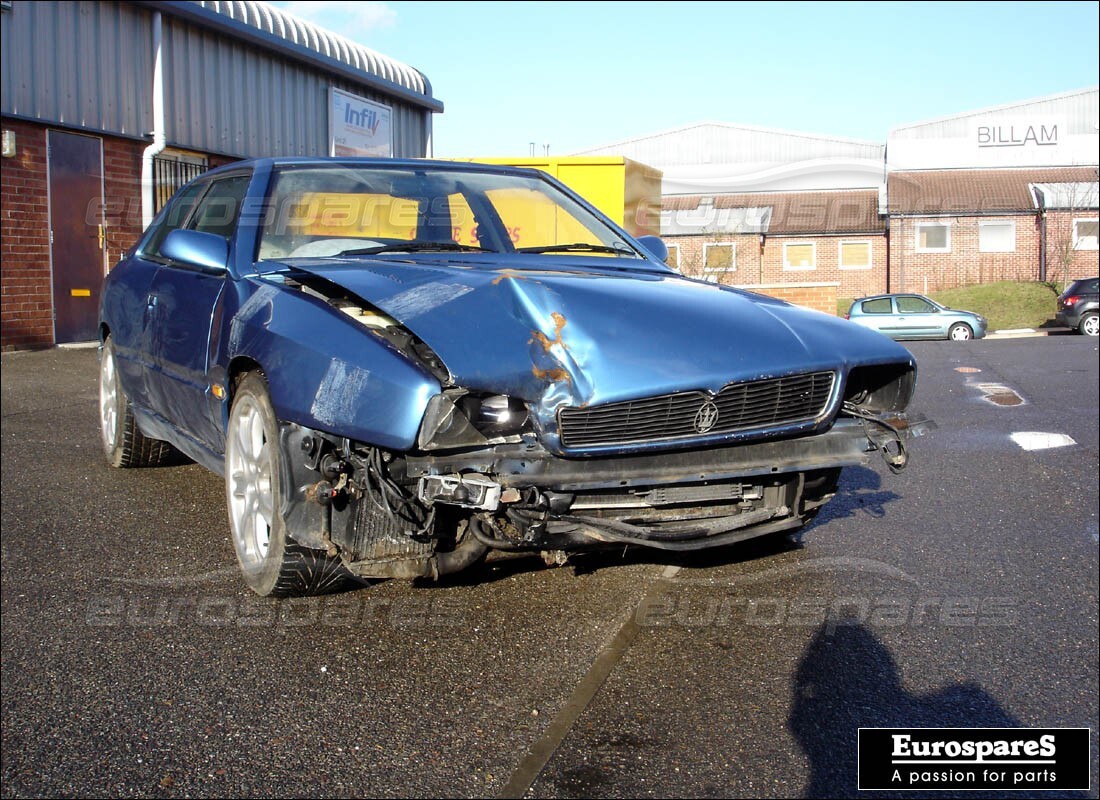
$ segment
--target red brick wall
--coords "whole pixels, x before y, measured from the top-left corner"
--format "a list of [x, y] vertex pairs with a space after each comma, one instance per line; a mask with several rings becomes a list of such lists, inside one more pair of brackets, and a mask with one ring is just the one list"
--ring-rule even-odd
[[[704, 278], [704, 250], [707, 243], [734, 243], [736, 247], [736, 269], [725, 273], [705, 276], [729, 285], [762, 284], [837, 283], [839, 296], [853, 298], [886, 291], [887, 238], [884, 234], [870, 235], [802, 237], [767, 236], [764, 241], [762, 254], [759, 234], [669, 236], [664, 238], [668, 245], [680, 245], [680, 270], [687, 275]], [[839, 265], [839, 243], [849, 241], [871, 241], [872, 264], [869, 269], [841, 269]], [[815, 268], [808, 270], [784, 269], [784, 243], [813, 243], [815, 247]]]
[[713, 276], [719, 282], [732, 285], [737, 283], [760, 282], [759, 270], [760, 260], [760, 237], [756, 234], [724, 235], [707, 234], [702, 235], [667, 236], [663, 239], [670, 247], [674, 245], [679, 247], [679, 269], [683, 274], [695, 277], [704, 277], [704, 251], [707, 244], [734, 244], [736, 252], [735, 257], [736, 264], [734, 270]]
[[17, 151], [15, 157], [2, 159], [0, 163], [0, 344], [5, 349], [53, 344], [53, 327], [48, 219], [46, 155], [46, 128], [5, 118], [2, 127], [15, 133]]
[[[17, 156], [3, 159], [0, 186], [0, 315], [2, 322], [0, 345], [5, 350], [54, 344], [48, 224], [46, 141], [48, 126], [4, 118], [3, 128], [16, 134]], [[145, 142], [103, 136], [105, 245], [110, 266], [115, 265], [142, 234], [141, 163]], [[210, 167], [232, 162], [229, 157], [209, 156]]]
[[[893, 218], [890, 223], [891, 269], [891, 291], [932, 291], [960, 286], [999, 281], [1035, 281], [1039, 275], [1039, 232], [1034, 214], [997, 217], [964, 216], [941, 218]], [[979, 251], [979, 222], [1015, 221], [1015, 252], [985, 253]], [[917, 225], [923, 222], [944, 222], [950, 226], [950, 251], [943, 253], [918, 252], [916, 246]]]
[[[1065, 273], [1068, 272], [1068, 281], [1100, 275], [1100, 262], [1097, 250], [1078, 250], [1073, 248], [1073, 219], [1097, 219], [1098, 214], [1096, 208], [1088, 211], [1057, 211], [1047, 212], [1047, 280], [1062, 282], [1067, 279]], [[1063, 256], [1068, 256], [1068, 264], [1063, 262]]]
[[143, 142], [139, 142], [103, 137], [104, 166], [104, 194], [105, 200], [104, 217], [106, 225], [108, 264], [112, 266], [118, 262], [126, 251], [135, 244], [142, 232], [142, 205], [140, 180], [142, 154], [146, 146]]
[[757, 293], [780, 299], [793, 304], [806, 307], [835, 316], [837, 308], [837, 285], [834, 281], [825, 283], [742, 285], [738, 287]]

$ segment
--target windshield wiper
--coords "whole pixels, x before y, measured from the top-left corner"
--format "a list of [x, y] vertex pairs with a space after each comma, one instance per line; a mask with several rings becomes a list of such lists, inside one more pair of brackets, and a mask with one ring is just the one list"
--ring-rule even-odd
[[635, 252], [623, 244], [611, 246], [578, 242], [576, 243], [516, 248], [516, 252], [523, 253], [583, 252], [612, 253], [631, 256], [636, 256]]
[[471, 252], [492, 252], [486, 248], [452, 242], [444, 242], [405, 242], [362, 248], [355, 248], [342, 251], [338, 253], [336, 257], [360, 255], [370, 255], [388, 252], [427, 252], [431, 251], [440, 252], [452, 251]]

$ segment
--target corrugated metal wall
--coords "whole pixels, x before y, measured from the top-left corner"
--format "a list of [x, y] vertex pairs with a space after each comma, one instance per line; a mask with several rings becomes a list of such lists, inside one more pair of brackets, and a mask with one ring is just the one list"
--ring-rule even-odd
[[623, 155], [642, 162], [663, 167], [708, 163], [788, 163], [818, 158], [883, 159], [884, 148], [882, 144], [824, 137], [711, 123], [692, 126], [583, 151], [585, 155]]
[[[295, 155], [328, 156], [328, 88], [333, 86], [387, 105], [393, 109], [394, 155], [402, 158], [423, 156], [426, 140], [425, 111], [400, 103], [394, 99], [265, 52], [254, 46], [232, 40], [165, 14], [164, 19], [164, 43], [166, 50], [166, 111], [169, 141], [179, 146], [237, 155], [262, 156]], [[196, 85], [208, 87], [207, 91], [195, 92]]]
[[151, 127], [152, 36], [149, 13], [118, 2], [14, 2], [12, 8], [0, 14], [0, 107], [4, 113], [48, 122], [142, 137]]
[[[393, 108], [394, 156], [422, 157], [427, 141], [426, 111], [367, 88], [164, 14], [167, 136], [169, 143], [182, 148], [245, 157], [328, 154], [328, 90], [331, 85]], [[119, 2], [18, 2], [0, 15], [2, 112], [50, 123], [131, 136], [144, 136], [152, 129], [152, 13], [139, 7]]]
[[1063, 132], [1070, 135], [1096, 134], [1097, 121], [1100, 116], [1100, 93], [1095, 88], [1082, 91], [1058, 95], [1038, 100], [990, 109], [982, 109], [952, 117], [895, 128], [890, 133], [890, 139], [936, 139], [965, 137], [970, 135], [974, 118], [992, 119], [1001, 118], [1049, 117], [1053, 116], [1065, 118], [1068, 128]]

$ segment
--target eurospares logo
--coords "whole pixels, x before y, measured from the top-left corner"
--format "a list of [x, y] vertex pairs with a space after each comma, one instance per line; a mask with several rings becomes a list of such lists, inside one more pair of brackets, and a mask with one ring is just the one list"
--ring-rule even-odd
[[993, 728], [979, 729], [903, 729], [861, 728], [858, 732], [858, 789], [863, 790], [940, 790], [953, 792], [981, 790], [1064, 791], [1089, 791], [1089, 781], [1090, 730], [1086, 728], [1034, 729]]

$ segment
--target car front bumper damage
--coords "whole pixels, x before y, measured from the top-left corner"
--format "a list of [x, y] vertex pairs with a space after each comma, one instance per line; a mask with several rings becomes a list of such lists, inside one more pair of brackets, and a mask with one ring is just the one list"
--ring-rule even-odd
[[866, 464], [877, 450], [895, 470], [904, 465], [904, 440], [924, 433], [935, 425], [922, 418], [898, 414], [859, 418], [841, 415], [827, 432], [795, 438], [775, 439], [715, 448], [586, 459], [557, 457], [532, 440], [455, 453], [396, 454], [382, 451], [293, 424], [283, 424], [285, 518], [298, 543], [339, 555], [351, 572], [363, 577], [434, 577], [466, 567], [491, 549], [538, 552], [561, 561], [568, 552], [625, 544], [680, 551], [714, 547], [798, 528], [835, 494], [841, 468]]

